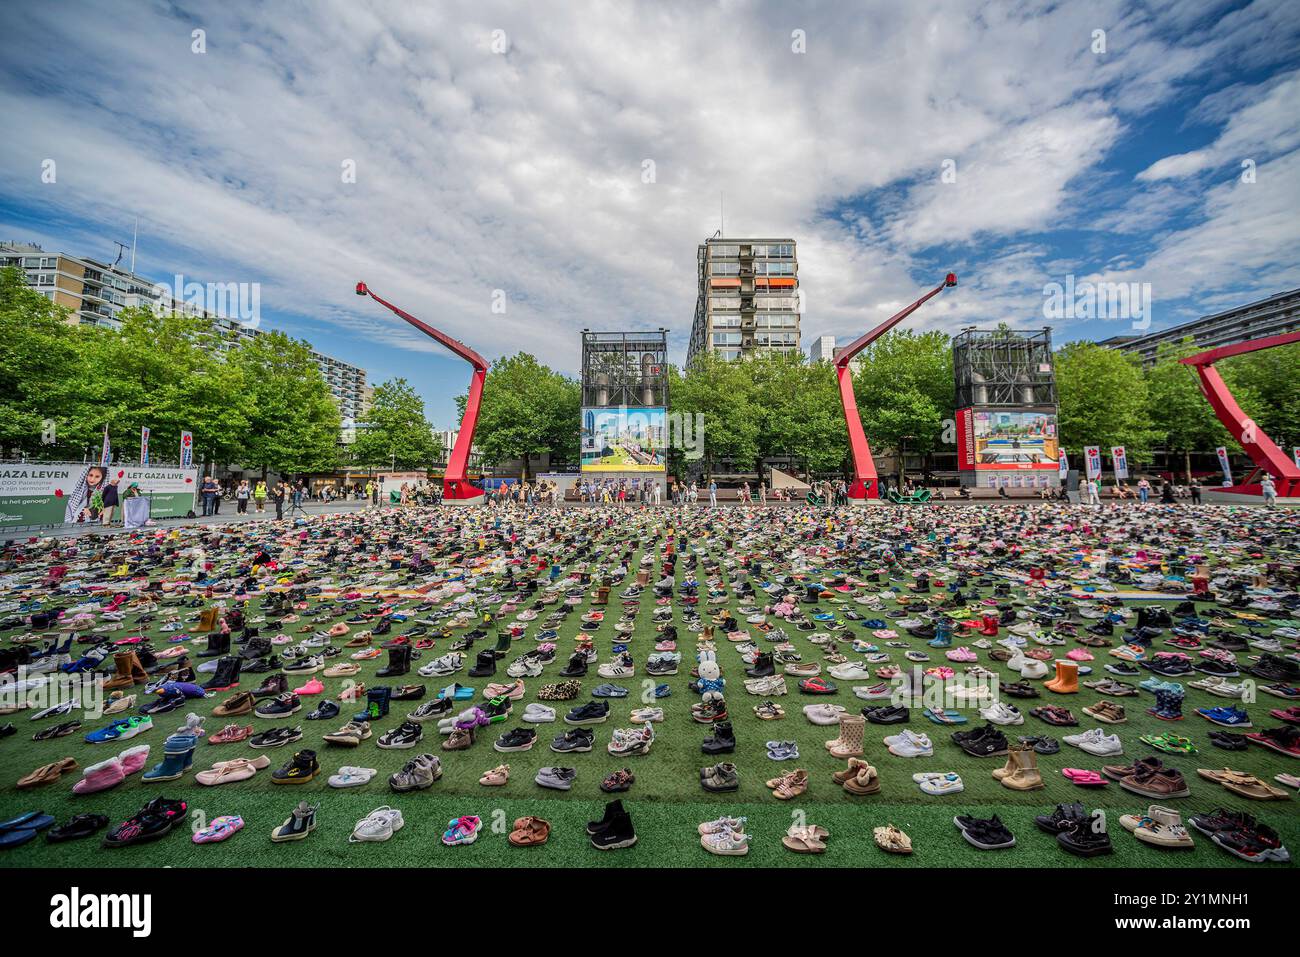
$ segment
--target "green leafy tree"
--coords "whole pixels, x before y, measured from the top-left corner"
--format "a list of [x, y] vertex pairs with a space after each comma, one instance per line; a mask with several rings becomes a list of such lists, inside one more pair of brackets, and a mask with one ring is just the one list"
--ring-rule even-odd
[[[727, 362], [710, 351], [696, 357], [690, 368], [684, 372], [671, 368], [669, 390], [671, 411], [680, 415], [702, 416], [702, 461], [706, 479], [711, 478], [719, 461], [754, 462], [761, 456], [759, 411], [749, 362]], [[671, 450], [670, 459], [676, 474], [681, 475], [684, 462], [680, 450]]]
[[1229, 434], [1219, 421], [1201, 391], [1195, 371], [1177, 360], [1201, 350], [1188, 338], [1181, 343], [1161, 345], [1156, 362], [1144, 371], [1149, 394], [1153, 442], [1172, 454], [1181, 455], [1187, 482], [1192, 480], [1191, 454], [1211, 451], [1218, 445], [1232, 443]]
[[796, 353], [761, 354], [745, 362], [742, 371], [748, 371], [753, 384], [752, 403], [757, 424], [760, 457], [787, 455], [797, 462], [804, 475], [842, 469], [847, 451], [847, 439], [833, 366], [826, 363], [813, 363]]
[[854, 392], [868, 439], [874, 448], [890, 449], [897, 453], [900, 482], [903, 474], [903, 451], [924, 454], [936, 450], [944, 443], [944, 423], [952, 414], [954, 391], [950, 339], [945, 333], [896, 330], [881, 337], [858, 357], [859, 370], [854, 373]]
[[[522, 478], [529, 479], [529, 458], [550, 451], [554, 460], [569, 462], [578, 459], [581, 416], [581, 390], [578, 383], [540, 363], [530, 354], [522, 352], [496, 362], [488, 371], [474, 442], [486, 463], [499, 464], [516, 458], [523, 462]], [[467, 395], [456, 398], [463, 415]]]
[[[59, 404], [63, 392], [62, 383], [77, 361], [72, 327], [66, 324], [67, 313], [46, 297], [27, 286], [19, 268], [0, 269], [0, 447], [28, 454], [40, 454], [48, 451], [49, 440], [58, 436], [57, 422], [64, 411]], [[52, 436], [47, 428], [47, 421], [55, 424]]]
[[250, 427], [248, 382], [237, 364], [228, 361], [210, 320], [176, 313], [159, 313], [143, 307], [119, 311], [120, 330], [84, 326], [72, 328], [77, 357], [56, 390], [56, 404], [60, 409], [58, 450], [78, 457], [97, 448], [106, 423], [115, 449], [131, 448], [138, 442], [140, 426], [151, 428], [151, 445], [156, 449], [178, 447], [181, 430], [193, 431], [195, 461], [227, 463], [241, 459]]
[[1300, 430], [1295, 419], [1300, 412], [1300, 344], [1290, 344], [1227, 359], [1216, 365], [1241, 407], [1263, 431], [1275, 441], [1285, 446], [1300, 445]]
[[1131, 460], [1139, 460], [1146, 455], [1152, 440], [1151, 405], [1148, 386], [1136, 357], [1092, 343], [1077, 342], [1066, 345], [1056, 352], [1054, 362], [1058, 392], [1059, 412], [1058, 422], [1062, 443], [1069, 449], [1079, 450], [1085, 445], [1095, 445], [1107, 450], [1114, 445], [1124, 445]]
[[267, 332], [241, 342], [229, 355], [247, 385], [249, 425], [245, 442], [245, 463], [261, 467], [263, 479], [268, 469], [289, 473], [329, 470], [337, 465], [340, 417], [337, 405], [307, 343], [278, 332]]
[[403, 377], [384, 382], [375, 388], [372, 407], [368, 415], [367, 428], [360, 430], [352, 447], [352, 454], [359, 465], [372, 468], [420, 469], [430, 467], [439, 453], [439, 445], [426, 418], [423, 400]]

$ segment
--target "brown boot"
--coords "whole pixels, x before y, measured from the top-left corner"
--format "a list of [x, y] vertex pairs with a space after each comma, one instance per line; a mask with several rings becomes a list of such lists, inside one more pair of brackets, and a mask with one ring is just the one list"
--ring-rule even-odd
[[1041, 789], [1045, 787], [1037, 765], [1037, 756], [1030, 746], [1019, 748], [1019, 765], [1015, 772], [1002, 778], [1000, 783], [1005, 787], [1020, 791], [1025, 791]]
[[195, 634], [201, 634], [208, 633], [216, 629], [218, 618], [218, 609], [214, 607], [204, 609], [201, 613], [199, 621], [197, 625], [191, 632]]
[[1020, 752], [1019, 748], [1013, 746], [1008, 749], [1006, 764], [1002, 767], [992, 771], [992, 777], [997, 780], [1001, 780], [1009, 776], [1013, 775], [1019, 766], [1018, 756]]
[[137, 684], [146, 683], [149, 679], [149, 674], [143, 666], [139, 659], [138, 654], [134, 651], [130, 653], [130, 673], [133, 681]]
[[835, 782], [842, 785], [848, 780], [857, 776], [858, 771], [868, 763], [860, 757], [850, 757], [847, 766], [844, 770], [834, 772], [832, 776]]
[[103, 686], [104, 690], [109, 691], [117, 689], [133, 687], [136, 682], [134, 675], [134, 667], [138, 667], [138, 660], [133, 652], [119, 652], [114, 655], [116, 671], [113, 677], [106, 680]]

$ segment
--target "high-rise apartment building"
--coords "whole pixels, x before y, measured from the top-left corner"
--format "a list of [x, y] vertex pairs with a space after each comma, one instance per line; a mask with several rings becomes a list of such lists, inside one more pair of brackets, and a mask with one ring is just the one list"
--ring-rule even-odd
[[794, 239], [742, 239], [714, 237], [699, 245], [697, 255], [698, 292], [687, 358], [688, 365], [701, 353], [711, 350], [729, 362], [761, 351], [800, 353], [800, 308], [796, 246]]
[[[44, 251], [40, 246], [28, 243], [0, 242], [0, 267], [16, 267], [22, 270], [27, 284], [69, 311], [68, 322], [117, 328], [121, 325], [116, 315], [121, 309], [136, 306], [168, 309], [203, 316], [211, 320], [220, 335], [221, 349], [228, 349], [242, 339], [250, 339], [261, 333], [256, 325], [221, 315], [175, 298], [166, 283], [160, 284], [121, 267], [91, 259]], [[374, 392], [367, 386], [365, 370], [313, 350], [312, 355], [340, 409], [341, 418], [363, 421], [370, 407]]]

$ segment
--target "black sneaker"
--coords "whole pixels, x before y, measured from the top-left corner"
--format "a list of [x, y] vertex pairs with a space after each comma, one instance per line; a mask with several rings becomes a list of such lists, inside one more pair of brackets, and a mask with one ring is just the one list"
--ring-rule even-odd
[[255, 715], [266, 718], [277, 718], [289, 716], [301, 710], [301, 704], [298, 695], [292, 692], [286, 692], [272, 700], [260, 703], [254, 710]]
[[608, 822], [594, 833], [590, 833], [590, 841], [595, 848], [602, 850], [612, 850], [630, 847], [636, 844], [637, 838], [630, 816], [620, 805], [617, 811], [607, 814]]
[[407, 749], [412, 748], [423, 738], [423, 728], [418, 722], [404, 721], [401, 725], [382, 734], [376, 742], [377, 746], [382, 749]]
[[490, 722], [497, 722], [504, 721], [511, 713], [513, 703], [510, 698], [504, 696], [491, 699], [482, 705], [482, 709], [488, 717]]
[[302, 732], [300, 728], [287, 728], [282, 727], [270, 729], [252, 736], [248, 739], [251, 747], [261, 749], [268, 749], [282, 746], [299, 741], [302, 737]]
[[573, 728], [555, 737], [551, 745], [551, 750], [559, 753], [580, 752], [590, 752], [593, 746], [594, 738], [594, 732], [586, 728]]
[[1074, 822], [1071, 827], [1058, 833], [1056, 837], [1058, 844], [1067, 852], [1083, 857], [1093, 857], [1112, 853], [1113, 849], [1109, 835], [1105, 830], [1095, 831], [1090, 820]]
[[280, 768], [272, 772], [271, 777], [273, 784], [298, 784], [310, 782], [319, 772], [320, 768], [314, 751], [305, 749], [295, 753], [292, 759]]
[[1081, 802], [1075, 802], [1070, 804], [1058, 804], [1052, 814], [1036, 816], [1034, 820], [1037, 826], [1044, 831], [1054, 835], [1073, 827], [1076, 823], [1087, 820], [1087, 810]]
[[966, 738], [958, 742], [959, 747], [968, 754], [974, 757], [986, 757], [1006, 754], [1008, 750], [1008, 743], [1004, 734], [996, 728], [991, 726], [986, 726], [978, 736]]
[[1015, 837], [1005, 826], [996, 815], [989, 819], [981, 819], [964, 816], [954, 817], [954, 822], [969, 843], [982, 850], [990, 850], [1007, 848], [1015, 845]]
[[499, 737], [494, 744], [494, 749], [500, 752], [513, 752], [530, 750], [536, 742], [536, 732], [534, 728], [517, 727], [506, 732]]
[[330, 700], [324, 700], [319, 703], [315, 709], [306, 716], [308, 720], [312, 720], [331, 719], [336, 717], [342, 712], [337, 704]]
[[607, 720], [610, 709], [608, 701], [601, 700], [589, 702], [571, 709], [564, 718], [565, 723], [572, 725], [589, 725], [602, 723]]
[[133, 817], [110, 829], [103, 838], [102, 846], [106, 848], [122, 847], [158, 839], [167, 835], [176, 824], [184, 821], [188, 805], [184, 800], [174, 800], [158, 797], [149, 802]]

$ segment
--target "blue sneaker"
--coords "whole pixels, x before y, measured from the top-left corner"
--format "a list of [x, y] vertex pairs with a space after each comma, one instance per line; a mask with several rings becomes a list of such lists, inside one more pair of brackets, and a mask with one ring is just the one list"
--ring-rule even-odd
[[654, 691], [654, 695], [657, 699], [667, 697], [671, 695], [672, 691], [669, 685], [664, 683], [656, 685]]
[[1252, 727], [1252, 723], [1248, 714], [1245, 710], [1230, 706], [1220, 706], [1212, 708], [1202, 708], [1196, 709], [1196, 713], [1217, 725], [1228, 727]]

